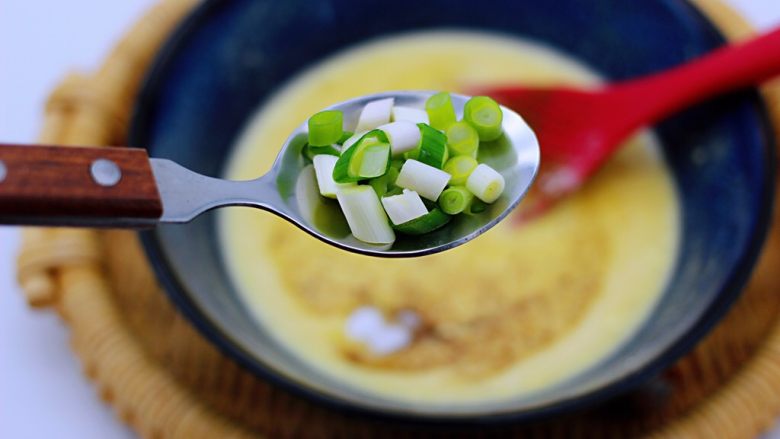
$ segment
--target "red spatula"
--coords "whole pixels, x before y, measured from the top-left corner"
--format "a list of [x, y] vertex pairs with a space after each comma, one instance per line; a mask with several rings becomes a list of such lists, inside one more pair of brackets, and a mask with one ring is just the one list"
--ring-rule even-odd
[[650, 125], [691, 105], [726, 92], [755, 85], [780, 73], [780, 28], [750, 41], [721, 48], [694, 61], [664, 72], [633, 80], [607, 85], [595, 90], [579, 90], [571, 88], [528, 88], [511, 86], [478, 90], [477, 94], [487, 94], [522, 115], [537, 134], [541, 147], [541, 170], [530, 196], [521, 206], [521, 218], [529, 218], [542, 213], [562, 198], [578, 189], [618, 148], [626, 137], [639, 128]]

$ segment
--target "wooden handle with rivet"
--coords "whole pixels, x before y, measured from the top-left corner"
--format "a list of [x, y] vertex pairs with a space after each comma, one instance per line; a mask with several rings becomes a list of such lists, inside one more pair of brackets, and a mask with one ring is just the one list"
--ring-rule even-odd
[[0, 224], [84, 226], [93, 227], [152, 227], [162, 215], [162, 204], [146, 150], [136, 148], [84, 147], [0, 144]]

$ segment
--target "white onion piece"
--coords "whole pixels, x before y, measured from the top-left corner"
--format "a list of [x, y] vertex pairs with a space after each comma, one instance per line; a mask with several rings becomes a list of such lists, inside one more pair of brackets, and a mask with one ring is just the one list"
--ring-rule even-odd
[[387, 136], [391, 146], [392, 155], [397, 156], [414, 149], [419, 145], [421, 137], [420, 130], [416, 124], [406, 121], [398, 121], [379, 126], [378, 129], [382, 130]]
[[418, 193], [414, 191], [405, 190], [402, 194], [392, 196], [384, 197], [381, 200], [386, 212], [393, 224], [397, 225], [405, 223], [419, 217], [426, 215], [428, 211]]
[[469, 176], [466, 182], [466, 188], [482, 201], [486, 203], [493, 203], [502, 193], [505, 187], [505, 181], [502, 175], [492, 168], [484, 164], [479, 164]]
[[432, 201], [436, 201], [441, 193], [444, 189], [451, 178], [451, 175], [441, 170], [418, 161], [409, 159], [405, 162], [400, 171], [395, 184], [400, 187], [415, 191], [423, 197]]
[[382, 125], [390, 122], [390, 119], [394, 102], [394, 98], [387, 98], [369, 102], [362, 110], [357, 123], [356, 132], [367, 131], [374, 129]]
[[336, 191], [337, 200], [346, 218], [351, 231], [355, 238], [366, 243], [377, 244], [392, 244], [395, 240], [395, 233], [389, 224], [387, 216], [376, 193], [370, 185], [356, 185], [355, 186], [342, 188]]
[[429, 124], [429, 118], [427, 112], [421, 109], [414, 108], [410, 107], [398, 106], [394, 106], [392, 110], [392, 121], [406, 121], [414, 123], [414, 124], [421, 123]]

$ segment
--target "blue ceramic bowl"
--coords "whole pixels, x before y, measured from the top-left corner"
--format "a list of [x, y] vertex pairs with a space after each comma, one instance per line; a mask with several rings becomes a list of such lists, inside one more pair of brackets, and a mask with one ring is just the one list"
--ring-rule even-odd
[[[244, 309], [220, 259], [214, 216], [207, 215], [186, 226], [163, 227], [141, 235], [148, 255], [169, 296], [210, 341], [251, 371], [300, 394], [336, 407], [409, 420], [482, 421], [489, 419], [526, 419], [580, 407], [622, 392], [662, 370], [692, 347], [714, 324], [737, 297], [754, 264], [767, 229], [772, 197], [773, 145], [762, 99], [752, 89], [699, 106], [657, 126], [667, 162], [674, 173], [682, 207], [682, 241], [671, 282], [650, 319], [629, 342], [595, 367], [542, 392], [500, 403], [448, 410], [401, 404], [366, 394], [325, 377], [278, 346]], [[625, 79], [672, 67], [723, 44], [723, 36], [693, 7], [682, 0], [558, 0], [554, 2], [496, 0], [477, 8], [470, 3], [452, 0], [396, 1], [213, 0], [202, 4], [171, 38], [152, 70], [138, 102], [129, 144], [147, 147], [153, 156], [169, 158], [201, 173], [219, 176], [234, 140], [259, 104], [286, 81], [318, 60], [353, 44], [384, 35], [420, 29], [458, 28], [496, 32], [538, 40], [575, 57], [612, 79]]]

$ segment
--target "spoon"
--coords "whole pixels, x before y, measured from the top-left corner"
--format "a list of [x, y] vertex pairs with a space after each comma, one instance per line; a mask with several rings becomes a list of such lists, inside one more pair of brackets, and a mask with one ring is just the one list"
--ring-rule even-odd
[[623, 140], [638, 129], [649, 125], [692, 105], [724, 93], [758, 84], [780, 73], [780, 28], [747, 42], [724, 47], [698, 59], [667, 71], [590, 90], [570, 88], [530, 88], [514, 86], [476, 89], [475, 94], [486, 94], [523, 115], [534, 130], [542, 146], [542, 165], [536, 184], [521, 208], [521, 217], [527, 219], [541, 214], [563, 198], [579, 189], [619, 148]]
[[[308, 128], [305, 122], [294, 131], [283, 145], [270, 171], [257, 179], [245, 181], [231, 181], [201, 175], [167, 159], [149, 158], [144, 149], [26, 145], [0, 145], [0, 224], [129, 228], [144, 228], [170, 223], [174, 224], [187, 223], [209, 210], [227, 206], [249, 206], [276, 214], [324, 242], [352, 252], [381, 257], [410, 257], [434, 253], [456, 247], [478, 236], [498, 223], [519, 203], [529, 188], [539, 167], [540, 153], [536, 137], [521, 117], [512, 110], [502, 107], [504, 136], [481, 149], [479, 160], [499, 171], [507, 182], [503, 195], [482, 214], [471, 216], [459, 215], [443, 228], [425, 235], [399, 238], [391, 246], [378, 246], [358, 241], [345, 229], [318, 222], [319, 218], [330, 216], [346, 224], [337, 206], [319, 196], [312, 166], [305, 163], [301, 152], [308, 138]], [[345, 126], [355, 127], [361, 109], [370, 101], [390, 97], [399, 105], [421, 108], [432, 92], [392, 92], [365, 96], [333, 105], [330, 109], [343, 111]], [[452, 94], [452, 102], [460, 119], [468, 96]]]

